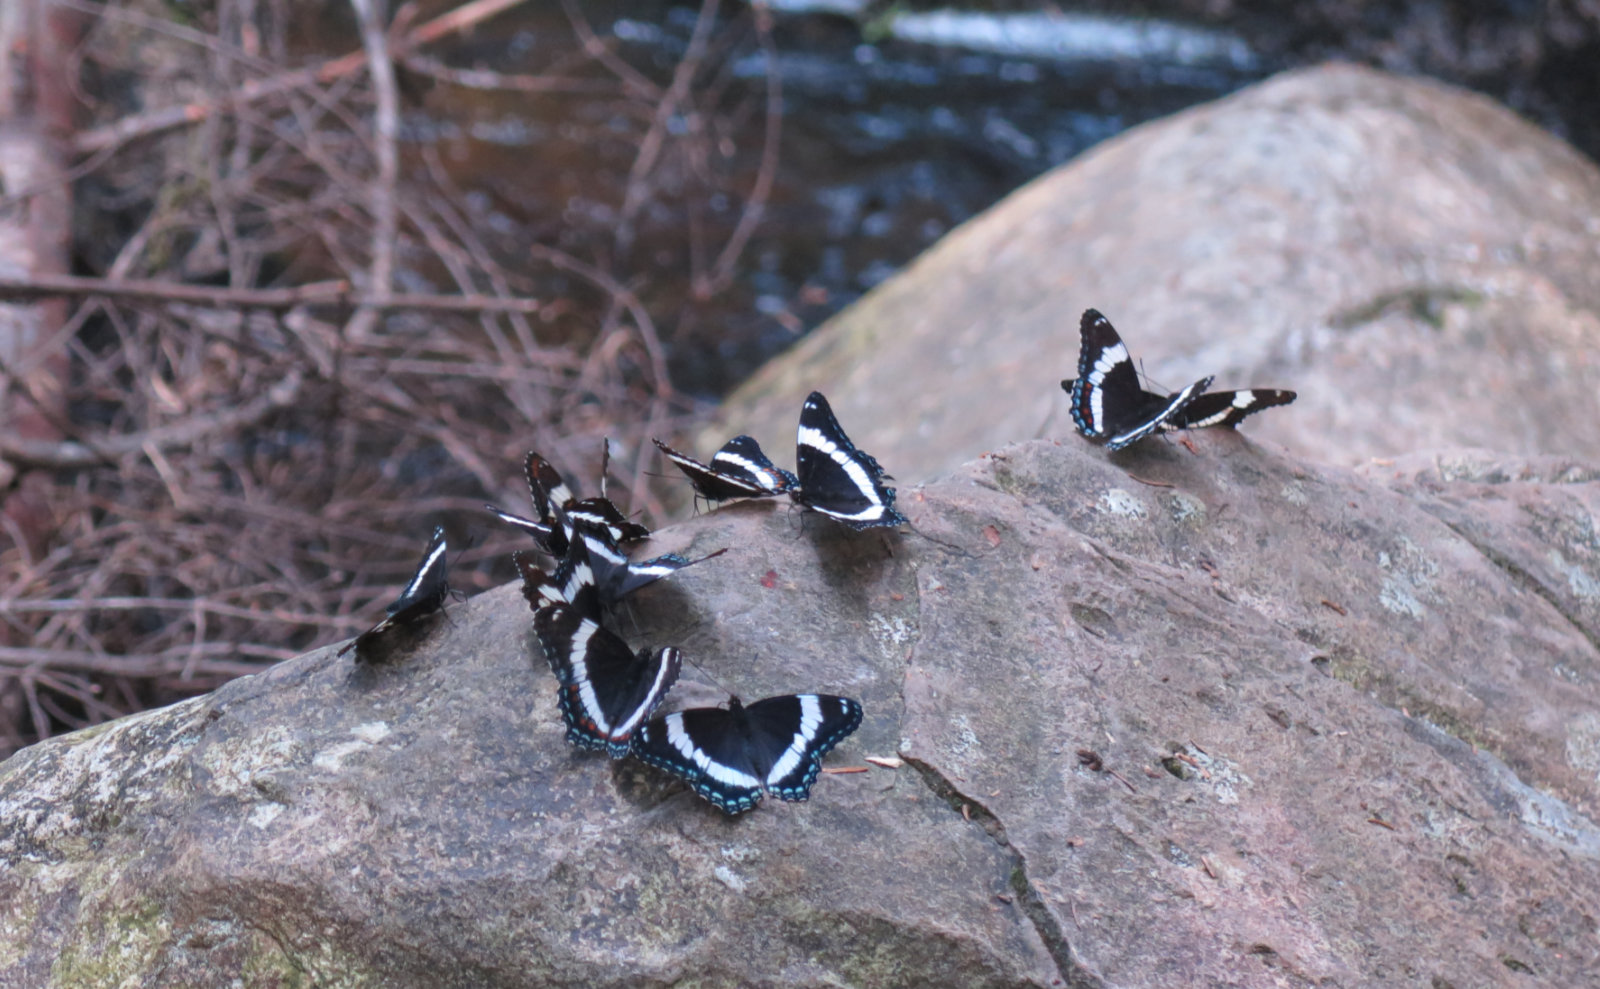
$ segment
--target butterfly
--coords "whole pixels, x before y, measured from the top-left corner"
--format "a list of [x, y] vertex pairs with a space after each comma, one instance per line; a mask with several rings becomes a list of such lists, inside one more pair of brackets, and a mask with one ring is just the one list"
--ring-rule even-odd
[[1252, 389], [1206, 392], [1212, 379], [1208, 377], [1180, 392], [1166, 397], [1141, 389], [1128, 351], [1111, 325], [1097, 310], [1089, 309], [1082, 316], [1079, 377], [1062, 381], [1062, 388], [1071, 395], [1072, 414], [1080, 432], [1093, 440], [1103, 436], [1108, 449], [1119, 449], [1156, 430], [1164, 432], [1207, 427], [1234, 428], [1248, 416], [1270, 407], [1289, 404], [1298, 396], [1292, 390]]
[[684, 779], [697, 793], [728, 814], [750, 811], [768, 793], [786, 801], [804, 801], [821, 770], [821, 758], [860, 726], [863, 715], [862, 706], [852, 699], [830, 695], [803, 694], [775, 696], [746, 705], [731, 696], [727, 708], [698, 708], [675, 712], [653, 719], [640, 728], [634, 741], [634, 754], [647, 763]]
[[1081, 434], [1114, 450], [1121, 449], [1152, 433], [1176, 416], [1212, 383], [1208, 376], [1171, 395], [1164, 396], [1143, 390], [1129, 352], [1108, 320], [1093, 308], [1084, 312], [1080, 325], [1080, 349], [1077, 378], [1062, 382], [1062, 387], [1070, 393], [1072, 418]]
[[568, 604], [559, 601], [541, 608], [534, 616], [535, 631], [551, 669], [560, 684], [559, 704], [567, 729], [567, 741], [580, 747], [605, 750], [616, 760], [630, 753], [636, 731], [659, 705], [680, 673], [681, 656], [673, 647], [632, 652], [623, 640]]
[[675, 450], [658, 440], [652, 441], [689, 479], [698, 495], [710, 501], [720, 501], [739, 497], [761, 498], [787, 492], [798, 483], [795, 475], [774, 465], [751, 436], [741, 435], [730, 440], [713, 456], [709, 466]]
[[[630, 520], [604, 495], [583, 499], [577, 498], [560, 473], [538, 453], [530, 451], [525, 457], [525, 474], [536, 518], [527, 518], [490, 505], [484, 506], [503, 522], [527, 532], [540, 548], [550, 555], [559, 558], [565, 554], [573, 522], [583, 522], [606, 531], [612, 543], [628, 543], [648, 538], [651, 530]], [[609, 454], [608, 443], [602, 457], [602, 485]]]
[[518, 554], [513, 557], [524, 581], [524, 595], [534, 609], [555, 601], [570, 603], [585, 615], [598, 619], [602, 609], [612, 607], [624, 596], [675, 571], [724, 554], [725, 548], [695, 559], [689, 559], [677, 554], [667, 554], [639, 562], [632, 561], [606, 537], [606, 531], [582, 522], [575, 522], [565, 554], [550, 575]]
[[364, 659], [379, 639], [392, 627], [413, 623], [440, 610], [449, 591], [447, 579], [446, 538], [444, 527], [440, 526], [435, 528], [416, 572], [398, 597], [386, 608], [386, 617], [345, 645], [336, 655], [340, 657], [354, 649], [358, 660]]
[[797, 434], [797, 484], [787, 491], [795, 503], [841, 522], [856, 530], [901, 525], [907, 519], [894, 509], [895, 489], [882, 483], [889, 477], [873, 457], [855, 447], [839, 425], [825, 397], [819, 392], [812, 392], [805, 401], [800, 416]]

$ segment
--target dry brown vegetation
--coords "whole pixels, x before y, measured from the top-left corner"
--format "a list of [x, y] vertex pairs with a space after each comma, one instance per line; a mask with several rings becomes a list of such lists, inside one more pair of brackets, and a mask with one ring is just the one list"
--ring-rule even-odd
[[[688, 51], [670, 72], [628, 64], [570, 2], [571, 59], [518, 76], [453, 65], [435, 50], [520, 0], [402, 6], [390, 17], [381, 1], [234, 0], [169, 8], [155, 1], [26, 0], [9, 8], [0, 123], [40, 137], [51, 166], [20, 185], [12, 168], [0, 204], [0, 650], [0, 756], [39, 738], [189, 695], [365, 628], [408, 575], [434, 523], [451, 529], [455, 585], [472, 593], [509, 577], [503, 554], [519, 541], [487, 526], [484, 500], [525, 507], [520, 456], [534, 447], [593, 486], [602, 435], [615, 438], [612, 489], [652, 516], [645, 442], [694, 412], [667, 381], [665, 348], [636, 276], [616, 261], [624, 230], [654, 199], [723, 193], [740, 207], [726, 233], [683, 278], [693, 299], [723, 290], [760, 217], [773, 162], [738, 180], [718, 164], [716, 120], [741, 113], [775, 155], [776, 92], [731, 96], [715, 70], [715, 34], [727, 27], [766, 41], [766, 26], [743, 8], [726, 26], [708, 1]], [[514, 254], [484, 226], [434, 146], [402, 139], [403, 72], [446, 86], [609, 102], [627, 124], [633, 164], [612, 226]], [[341, 19], [352, 48], [343, 58], [296, 51], [295, 19]], [[668, 128], [686, 115], [704, 126]]]

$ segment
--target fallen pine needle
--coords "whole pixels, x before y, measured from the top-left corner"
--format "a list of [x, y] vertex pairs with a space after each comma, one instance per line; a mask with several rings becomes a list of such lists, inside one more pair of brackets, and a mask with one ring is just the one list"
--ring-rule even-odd
[[1144, 479], [1136, 475], [1130, 473], [1128, 476], [1139, 483], [1151, 486], [1163, 488], [1173, 488], [1176, 486], [1171, 483]]
[[849, 766], [847, 767], [826, 767], [821, 771], [826, 774], [843, 774], [864, 773], [869, 771], [869, 768], [865, 766]]

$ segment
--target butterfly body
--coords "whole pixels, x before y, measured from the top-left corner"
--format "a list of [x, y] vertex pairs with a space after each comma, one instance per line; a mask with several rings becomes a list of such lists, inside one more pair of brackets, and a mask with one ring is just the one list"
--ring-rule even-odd
[[856, 700], [828, 695], [804, 694], [775, 696], [746, 705], [731, 697], [727, 708], [700, 708], [670, 713], [647, 722], [636, 735], [634, 753], [644, 761], [684, 779], [694, 791], [730, 815], [750, 810], [768, 793], [786, 801], [805, 801], [821, 770], [821, 757], [860, 726], [863, 712]]
[[624, 641], [566, 603], [556, 602], [535, 612], [535, 631], [549, 664], [559, 683], [558, 703], [567, 729], [567, 741], [581, 747], [606, 751], [614, 759], [629, 755], [636, 732], [655, 710], [679, 675], [681, 658], [676, 648], [632, 652]]
[[883, 483], [889, 478], [875, 458], [855, 446], [839, 425], [825, 397], [819, 392], [812, 392], [803, 406], [797, 432], [797, 483], [787, 492], [795, 503], [858, 530], [901, 525], [908, 520], [894, 508], [896, 490]]

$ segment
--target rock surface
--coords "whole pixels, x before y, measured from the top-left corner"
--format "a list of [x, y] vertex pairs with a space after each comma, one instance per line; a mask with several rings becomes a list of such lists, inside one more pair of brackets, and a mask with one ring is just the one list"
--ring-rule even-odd
[[757, 374], [726, 403], [719, 424], [701, 434], [695, 447], [708, 453], [734, 432], [750, 432], [775, 451], [791, 450], [797, 409], [813, 387], [826, 391], [847, 431], [903, 480], [922, 480], [1021, 437], [1069, 435], [1073, 429], [1057, 381], [1075, 375], [1078, 316], [1088, 306], [1106, 312], [1152, 377], [1172, 389], [1211, 373], [1219, 389], [1251, 385], [1297, 389], [1298, 404], [1251, 420], [1245, 429], [1323, 463], [1347, 463], [1414, 450], [1458, 446], [1597, 457], [1600, 451], [1600, 169], [1572, 149], [1482, 97], [1434, 83], [1338, 65], [1285, 74], [1220, 101], [1130, 130], [1032, 183], [959, 230]]
[[808, 805], [771, 804], [731, 820], [657, 772], [566, 746], [550, 678], [529, 641], [530, 614], [514, 586], [459, 606], [414, 649], [367, 669], [322, 649], [193, 701], [31, 747], [0, 766], [0, 985], [491, 986], [783, 985], [788, 986], [1580, 986], [1600, 971], [1600, 543], [1600, 471], [1579, 464], [1455, 454], [1353, 471], [1305, 464], [1228, 433], [1200, 432], [1194, 449], [1156, 441], [1113, 456], [1075, 440], [1016, 444], [900, 497], [916, 532], [858, 535], [768, 504], [731, 505], [660, 533], [660, 550], [731, 550], [631, 599], [634, 644], [678, 643], [693, 663], [668, 705], [716, 700], [710, 677], [749, 698], [794, 689], [829, 689], [862, 699], [867, 720], [827, 761], [837, 769], [897, 755], [904, 765], [822, 777]]

